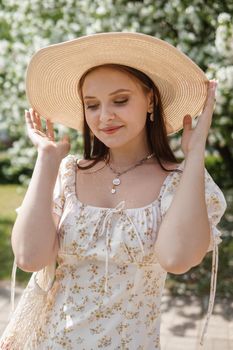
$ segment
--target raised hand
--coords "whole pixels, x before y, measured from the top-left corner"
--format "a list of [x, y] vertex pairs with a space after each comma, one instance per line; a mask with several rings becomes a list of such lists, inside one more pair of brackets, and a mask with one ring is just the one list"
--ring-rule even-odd
[[70, 143], [68, 135], [63, 136], [63, 138], [58, 142], [55, 141], [53, 126], [52, 122], [46, 119], [46, 130], [44, 131], [42, 126], [41, 119], [38, 113], [34, 110], [31, 107], [29, 111], [25, 110], [25, 116], [27, 131], [28, 135], [32, 142], [39, 152], [51, 152], [52, 154], [57, 156], [60, 160], [65, 157], [68, 153], [70, 149]]
[[192, 151], [203, 152], [205, 151], [205, 146], [212, 120], [215, 102], [215, 94], [217, 83], [215, 80], [210, 80], [209, 84], [207, 97], [203, 111], [199, 117], [198, 116], [198, 121], [196, 127], [192, 129], [192, 120], [190, 115], [186, 115], [183, 120], [183, 132], [181, 142], [181, 148], [186, 158], [188, 153]]

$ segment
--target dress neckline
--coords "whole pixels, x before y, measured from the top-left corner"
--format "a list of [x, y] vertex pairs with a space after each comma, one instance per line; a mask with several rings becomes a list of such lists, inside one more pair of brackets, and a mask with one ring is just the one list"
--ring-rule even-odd
[[[73, 166], [74, 174], [74, 182], [73, 180], [74, 188], [73, 192], [76, 201], [79, 205], [87, 208], [99, 210], [110, 211], [116, 209], [116, 208], [122, 201], [119, 202], [116, 207], [101, 207], [88, 204], [81, 202], [78, 197], [76, 191], [76, 163], [78, 159], [78, 156], [74, 155], [74, 163], [73, 161], [74, 168]], [[158, 195], [157, 198], [147, 205], [141, 207], [131, 208], [125, 208], [121, 210], [130, 211], [134, 211], [139, 210], [137, 211], [144, 210], [150, 208], [159, 204], [159, 202], [164, 190], [167, 183], [174, 174], [174, 171], [171, 171], [164, 179], [163, 183], [162, 184]], [[174, 169], [176, 170], [180, 170], [183, 166], [185, 160], [184, 160]]]

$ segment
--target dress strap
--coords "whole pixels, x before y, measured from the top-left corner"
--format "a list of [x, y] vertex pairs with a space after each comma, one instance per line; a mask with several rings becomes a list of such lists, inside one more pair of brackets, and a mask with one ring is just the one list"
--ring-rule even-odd
[[14, 256], [13, 269], [12, 267], [11, 284], [11, 311], [9, 316], [9, 320], [7, 321], [9, 321], [14, 311], [15, 307], [15, 288], [16, 276], [17, 266], [16, 262], [16, 258]]
[[215, 297], [216, 291], [217, 276], [218, 266], [218, 248], [217, 239], [214, 235], [213, 238], [213, 243], [212, 262], [211, 280], [210, 289], [210, 294], [208, 308], [205, 322], [201, 333], [199, 347], [201, 349], [204, 344], [204, 339], [207, 333], [207, 330], [210, 318], [213, 311]]

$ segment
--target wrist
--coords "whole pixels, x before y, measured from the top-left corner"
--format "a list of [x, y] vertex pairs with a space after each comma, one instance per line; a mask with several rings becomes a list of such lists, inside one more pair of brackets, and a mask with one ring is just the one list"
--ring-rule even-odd
[[55, 167], [59, 167], [60, 164], [62, 159], [61, 160], [57, 153], [58, 152], [55, 152], [54, 148], [45, 148], [47, 149], [38, 150], [38, 152], [37, 161], [41, 162], [44, 164], [50, 164], [50, 165]]
[[206, 167], [205, 166], [205, 152], [200, 150], [192, 150], [187, 154], [185, 158], [185, 162], [187, 163], [189, 162], [194, 164], [197, 169], [200, 166], [202, 168]]
[[205, 156], [205, 145], [200, 145], [200, 144], [198, 145], [194, 148], [193, 148], [185, 154], [185, 158], [192, 157], [201, 158], [199, 159], [203, 158], [204, 160]]

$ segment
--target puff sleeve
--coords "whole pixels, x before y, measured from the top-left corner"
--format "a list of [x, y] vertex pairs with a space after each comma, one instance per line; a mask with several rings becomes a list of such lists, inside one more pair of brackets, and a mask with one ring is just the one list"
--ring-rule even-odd
[[[209, 246], [207, 252], [213, 250], [214, 246], [214, 241], [218, 244], [222, 242], [220, 230], [217, 227], [217, 225], [220, 221], [226, 209], [226, 201], [224, 196], [222, 192], [218, 186], [214, 181], [206, 169], [205, 170], [205, 198], [207, 209], [208, 217], [210, 225], [211, 231], [211, 238]], [[162, 218], [164, 217], [171, 204], [176, 191], [180, 182], [182, 176], [184, 165], [184, 160], [178, 168], [181, 171], [177, 172], [172, 172], [168, 179], [161, 197], [160, 209]]]
[[217, 224], [218, 224], [226, 209], [226, 201], [224, 196], [222, 192], [215, 182], [213, 180], [209, 173], [208, 173], [206, 169], [205, 170], [205, 196], [207, 208], [208, 216], [210, 224], [211, 232], [211, 239], [210, 244], [208, 248], [208, 252], [214, 249], [214, 241], [218, 244], [222, 242], [222, 239], [220, 238], [221, 234], [220, 230], [217, 228]]
[[[211, 235], [210, 242], [207, 252], [211, 251], [213, 252], [212, 259], [212, 266], [210, 288], [210, 294], [208, 308], [205, 322], [201, 333], [199, 346], [203, 346], [204, 342], [204, 338], [207, 332], [208, 323], [213, 310], [216, 288], [217, 277], [218, 263], [218, 244], [222, 242], [221, 233], [217, 226], [226, 209], [226, 201], [222, 192], [218, 186], [214, 181], [206, 169], [205, 170], [205, 198], [210, 226]], [[161, 215], [162, 220], [165, 215], [172, 202], [173, 197], [178, 187], [182, 174], [184, 166], [184, 160], [178, 168], [181, 171], [177, 172], [172, 172], [168, 179], [161, 197], [160, 207]]]

